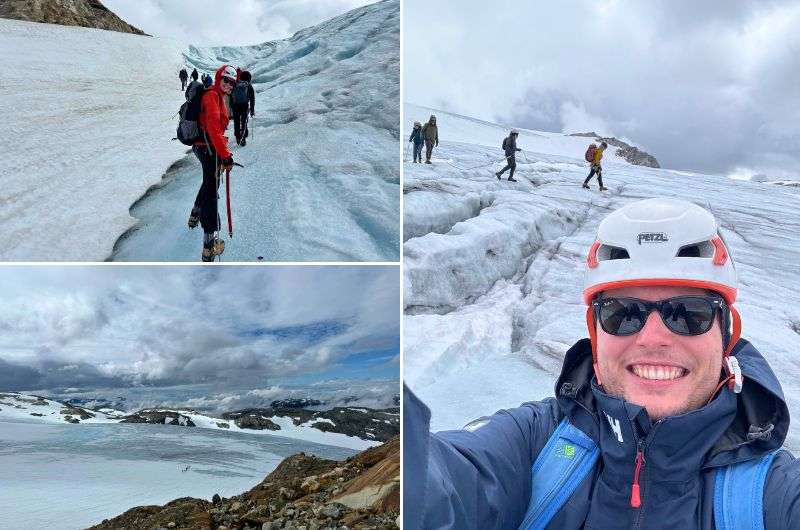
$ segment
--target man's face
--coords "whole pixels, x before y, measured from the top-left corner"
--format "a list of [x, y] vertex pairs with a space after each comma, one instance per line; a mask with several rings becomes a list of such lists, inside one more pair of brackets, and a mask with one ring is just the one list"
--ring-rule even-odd
[[[616, 336], [606, 333], [598, 323], [597, 328], [597, 359], [600, 379], [606, 392], [646, 408], [650, 417], [654, 420], [691, 411], [704, 406], [709, 400], [719, 382], [722, 365], [722, 342], [719, 318], [715, 318], [712, 328], [706, 333], [696, 336], [686, 336], [675, 334], [666, 327], [657, 311], [653, 311], [649, 315], [644, 326], [638, 333], [627, 336]], [[603, 297], [629, 297], [653, 301], [685, 295], [708, 296], [703, 289], [675, 287], [632, 287], [604, 291]]]

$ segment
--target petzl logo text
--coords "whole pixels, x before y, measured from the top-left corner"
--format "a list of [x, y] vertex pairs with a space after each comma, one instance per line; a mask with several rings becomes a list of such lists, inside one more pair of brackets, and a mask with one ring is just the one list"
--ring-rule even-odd
[[638, 243], [640, 246], [643, 242], [648, 243], [654, 243], [667, 242], [669, 241], [668, 237], [666, 233], [658, 232], [646, 232], [638, 234]]

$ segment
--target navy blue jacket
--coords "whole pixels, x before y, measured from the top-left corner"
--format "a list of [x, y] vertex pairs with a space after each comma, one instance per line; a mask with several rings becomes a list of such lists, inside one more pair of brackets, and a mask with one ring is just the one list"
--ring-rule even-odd
[[420, 145], [424, 143], [424, 138], [420, 127], [419, 129], [414, 128], [409, 138], [409, 142], [414, 141], [412, 142], [416, 145]]
[[[643, 408], [604, 393], [594, 380], [589, 339], [583, 339], [568, 350], [556, 388], [556, 397], [526, 404], [474, 421], [461, 430], [428, 433], [430, 411], [405, 387], [404, 392], [403, 460], [404, 470], [404, 529], [516, 529], [522, 521], [531, 495], [531, 467], [537, 456], [564, 416], [596, 442], [601, 451], [599, 462], [549, 524], [548, 529], [608, 529], [625, 528], [714, 529], [714, 475], [718, 467], [754, 458], [782, 446], [789, 427], [789, 414], [778, 381], [760, 353], [745, 340], [740, 340], [732, 352], [740, 362], [745, 378], [743, 392], [737, 395], [725, 387], [711, 403], [699, 409], [652, 423]], [[763, 502], [766, 530], [800, 529], [800, 465], [790, 453], [781, 450], [768, 473]], [[638, 443], [644, 448], [645, 462], [640, 475], [641, 509], [631, 508], [630, 499]], [[606, 415], [618, 421], [618, 436]]]

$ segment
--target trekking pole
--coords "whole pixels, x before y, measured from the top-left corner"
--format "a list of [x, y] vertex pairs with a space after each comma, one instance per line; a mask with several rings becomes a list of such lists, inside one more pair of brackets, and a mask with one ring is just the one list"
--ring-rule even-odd
[[231, 208], [230, 191], [230, 169], [226, 169], [226, 203], [227, 211], [228, 229], [229, 237], [233, 238], [232, 237], [233, 233], [232, 216]]

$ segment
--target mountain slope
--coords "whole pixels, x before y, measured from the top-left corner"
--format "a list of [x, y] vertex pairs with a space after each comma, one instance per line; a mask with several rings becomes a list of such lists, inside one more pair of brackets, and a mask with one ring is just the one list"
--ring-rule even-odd
[[4, 0], [0, 5], [0, 18], [7, 18], [34, 22], [101, 29], [141, 35], [146, 35], [142, 31], [125, 22], [111, 11], [98, 0]]
[[[635, 166], [617, 157], [604, 157], [604, 183], [610, 190], [600, 193], [594, 180], [590, 191], [580, 187], [589, 169], [582, 159], [587, 139], [536, 131], [520, 131], [517, 182], [498, 181], [493, 174], [502, 167], [500, 145], [507, 128], [436, 110], [441, 142], [431, 166], [406, 163], [404, 189], [405, 244], [404, 299], [406, 306], [404, 333], [404, 378], [432, 409], [432, 428], [458, 428], [471, 420], [502, 408], [553, 395], [553, 387], [566, 349], [587, 333], [581, 296], [585, 256], [601, 218], [627, 202], [656, 195], [689, 199], [713, 210], [733, 255], [741, 281], [737, 305], [743, 317], [743, 335], [763, 353], [780, 379], [792, 414], [800, 414], [799, 368], [795, 352], [800, 349], [800, 270], [796, 267], [800, 218], [797, 212], [798, 188], [735, 180], [719, 176]], [[428, 115], [431, 110], [407, 105], [405, 126]], [[800, 431], [795, 425], [789, 432], [788, 446], [800, 450]]]

